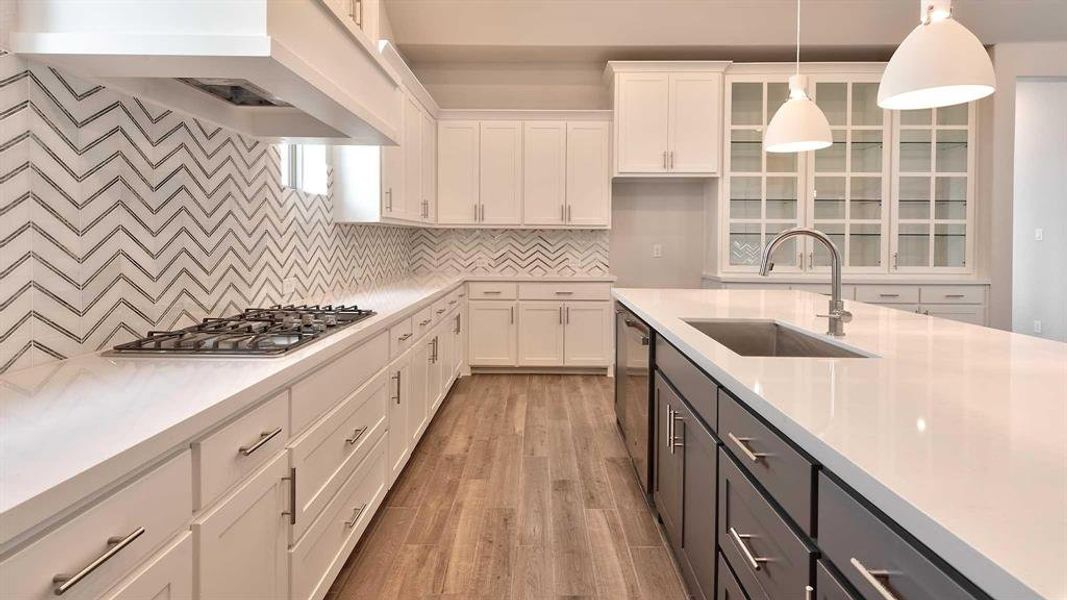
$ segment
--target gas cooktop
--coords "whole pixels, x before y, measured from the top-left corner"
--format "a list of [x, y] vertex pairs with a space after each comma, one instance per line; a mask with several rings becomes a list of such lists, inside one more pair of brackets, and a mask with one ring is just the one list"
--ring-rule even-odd
[[279, 356], [376, 314], [372, 311], [344, 305], [285, 305], [276, 305], [269, 308], [250, 308], [239, 314], [222, 318], [206, 318], [199, 324], [172, 331], [150, 331], [146, 337], [116, 346], [113, 351], [120, 354], [139, 354], [162, 355], [181, 354], [237, 356]]

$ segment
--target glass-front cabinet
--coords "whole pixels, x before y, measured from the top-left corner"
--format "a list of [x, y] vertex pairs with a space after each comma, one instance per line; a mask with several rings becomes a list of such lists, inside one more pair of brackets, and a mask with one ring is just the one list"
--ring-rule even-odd
[[[866, 64], [844, 74], [837, 65], [822, 65], [809, 75], [810, 94], [829, 120], [835, 144], [824, 150], [800, 154], [769, 154], [762, 152], [762, 137], [767, 123], [787, 96], [788, 69], [726, 75], [725, 169], [721, 187], [721, 272], [755, 272], [765, 245], [778, 232], [800, 224], [827, 233], [841, 252], [846, 271], [856, 273], [930, 272], [971, 272], [967, 261], [972, 251], [974, 108], [969, 105], [932, 110], [899, 112], [883, 110], [876, 105], [882, 65]], [[789, 244], [775, 254], [776, 271], [797, 272], [827, 271], [830, 257], [822, 246], [807, 238]]]

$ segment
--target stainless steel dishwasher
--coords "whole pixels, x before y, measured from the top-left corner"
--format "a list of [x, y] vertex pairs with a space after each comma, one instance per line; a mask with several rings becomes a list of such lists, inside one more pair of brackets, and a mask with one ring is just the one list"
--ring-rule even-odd
[[615, 410], [618, 424], [633, 465], [645, 495], [651, 495], [651, 471], [652, 467], [650, 442], [652, 435], [651, 410], [651, 380], [652, 356], [651, 329], [639, 318], [621, 304], [616, 303], [616, 313]]

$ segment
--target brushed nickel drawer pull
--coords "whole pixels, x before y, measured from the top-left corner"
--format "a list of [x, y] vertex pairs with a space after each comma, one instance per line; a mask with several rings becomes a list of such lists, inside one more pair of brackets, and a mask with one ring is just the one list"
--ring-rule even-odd
[[68, 591], [120, 552], [145, 533], [144, 527], [140, 527], [124, 537], [110, 537], [107, 541], [108, 549], [101, 555], [73, 575], [59, 574], [53, 577], [54, 595], [62, 595]]
[[364, 426], [364, 427], [353, 430], [352, 436], [345, 439], [346, 444], [350, 445], [354, 445], [362, 436], [367, 430], [369, 426]]
[[502, 291], [498, 290], [486, 290], [482, 292], [485, 295], [497, 295], [502, 294]]
[[289, 521], [291, 525], [295, 525], [296, 523], [297, 500], [296, 475], [296, 468], [291, 466], [289, 477], [282, 477], [282, 481], [288, 481], [290, 485], [289, 490], [290, 509], [281, 513], [283, 515], [289, 517]]
[[366, 503], [361, 506], [353, 509], [353, 513], [350, 519], [344, 522], [345, 528], [350, 528], [354, 526], [364, 511], [367, 506]]
[[880, 292], [879, 297], [888, 298], [895, 298], [900, 296], [900, 294], [898, 293], [881, 293]]
[[766, 457], [771, 455], [767, 453], [758, 453], [751, 450], [747, 444], [754, 439], [748, 437], [740, 438], [736, 436], [731, 432], [727, 432], [727, 437], [740, 449], [743, 454], [753, 462], [757, 462]]
[[674, 435], [674, 412], [671, 406], [668, 403], [667, 407], [668, 421], [668, 436], [667, 445], [671, 454], [675, 454]]
[[575, 291], [558, 290], [560, 291], [555, 291], [556, 296], [557, 295], [573, 295]]
[[438, 314], [442, 314], [447, 310], [443, 308], [435, 311], [437, 315]]
[[753, 569], [757, 571], [761, 570], [762, 563], [769, 562], [769, 559], [755, 556], [747, 545], [744, 540], [749, 539], [755, 536], [738, 533], [735, 528], [730, 527], [729, 532], [735, 543], [742, 552], [745, 558]]
[[860, 574], [875, 590], [884, 600], [900, 600], [886, 586], [879, 578], [884, 578], [889, 576], [892, 572], [877, 570], [869, 570], [859, 561], [854, 556], [849, 560], [852, 565]]
[[950, 298], [957, 299], [964, 298], [966, 294], [945, 294], [944, 298]]
[[457, 300], [449, 300], [447, 304], [451, 306], [457, 304]]
[[260, 437], [256, 442], [249, 446], [243, 446], [239, 448], [239, 453], [244, 456], [248, 456], [252, 454], [257, 450], [281, 433], [283, 428], [279, 426], [272, 431], [262, 432]]
[[398, 341], [405, 341], [409, 339], [413, 336], [413, 333], [409, 332], [410, 333], [405, 333], [405, 334], [398, 337]]
[[432, 321], [432, 317], [431, 319], [427, 319], [419, 322], [420, 327], [421, 326], [424, 326], [428, 324]]

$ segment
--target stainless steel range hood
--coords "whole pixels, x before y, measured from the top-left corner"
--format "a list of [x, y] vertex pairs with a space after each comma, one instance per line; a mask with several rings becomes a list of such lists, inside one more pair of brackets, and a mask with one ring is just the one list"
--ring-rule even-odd
[[262, 139], [324, 143], [390, 145], [399, 142], [402, 103], [399, 77], [380, 55], [376, 43], [366, 37], [343, 11], [330, 0], [140, 0], [132, 10], [129, 0], [19, 0], [7, 34], [12, 50], [27, 58], [51, 64], [75, 76], [91, 79], [129, 94]]

